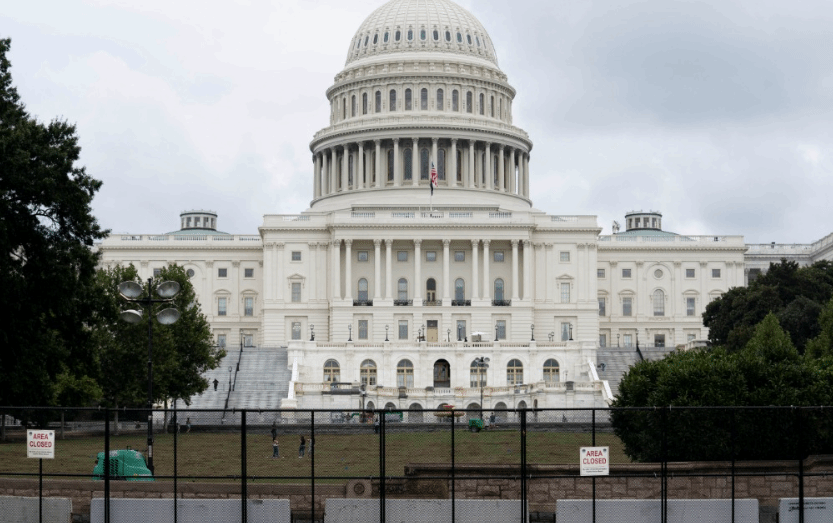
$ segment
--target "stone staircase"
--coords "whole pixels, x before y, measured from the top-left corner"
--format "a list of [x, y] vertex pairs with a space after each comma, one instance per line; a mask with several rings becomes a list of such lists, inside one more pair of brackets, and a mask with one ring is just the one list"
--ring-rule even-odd
[[[621, 380], [630, 367], [640, 361], [639, 355], [636, 351], [635, 347], [608, 347], [598, 349], [597, 354], [597, 364], [606, 364], [603, 372], [601, 368], [597, 368], [600, 379], [608, 381], [614, 397], [618, 395], [618, 387]], [[674, 351], [674, 347], [640, 347], [643, 357], [648, 361], [656, 361], [664, 358], [669, 354]]]

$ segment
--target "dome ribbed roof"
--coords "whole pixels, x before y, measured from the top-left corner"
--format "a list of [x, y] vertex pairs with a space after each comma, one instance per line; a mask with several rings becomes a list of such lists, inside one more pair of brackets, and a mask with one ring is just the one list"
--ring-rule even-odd
[[441, 52], [477, 57], [498, 66], [496, 54], [491, 39], [483, 26], [471, 13], [449, 0], [390, 0], [372, 13], [361, 25], [351, 42], [346, 61], [346, 66], [365, 57], [414, 51]]

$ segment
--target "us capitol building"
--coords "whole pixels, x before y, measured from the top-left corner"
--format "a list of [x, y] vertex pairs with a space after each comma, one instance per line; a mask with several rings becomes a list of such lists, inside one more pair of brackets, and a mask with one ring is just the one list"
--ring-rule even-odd
[[[606, 406], [612, 390], [598, 372], [598, 351], [609, 348], [668, 347], [697, 343], [708, 336], [700, 318], [707, 302], [749, 279], [742, 236], [684, 236], [664, 231], [659, 211], [630, 211], [611, 236], [603, 236], [595, 216], [550, 215], [534, 208], [530, 193], [533, 141], [513, 120], [515, 89], [500, 68], [491, 36], [473, 15], [449, 0], [390, 0], [370, 14], [348, 44], [346, 64], [325, 93], [330, 103], [330, 121], [310, 141], [313, 197], [309, 209], [298, 215], [267, 214], [257, 234], [235, 235], [219, 232], [216, 212], [183, 211], [179, 230], [166, 234], [113, 234], [99, 245], [104, 266], [133, 263], [143, 278], [174, 262], [187, 269], [218, 344], [229, 346], [229, 364], [250, 353], [284, 351], [277, 368], [258, 368], [256, 373], [287, 373], [287, 392], [259, 401], [261, 408], [358, 408], [432, 409], [444, 404], [477, 408], [484, 393], [484, 408]], [[224, 362], [216, 372], [224, 386], [239, 392], [246, 380], [235, 386]], [[430, 194], [431, 165], [436, 168], [438, 187]], [[815, 250], [830, 257], [830, 237]], [[756, 246], [764, 260], [768, 246]]]

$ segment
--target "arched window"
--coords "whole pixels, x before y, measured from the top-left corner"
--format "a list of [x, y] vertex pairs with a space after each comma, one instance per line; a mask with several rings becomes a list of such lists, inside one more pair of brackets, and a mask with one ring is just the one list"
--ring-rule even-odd
[[465, 299], [465, 281], [461, 278], [455, 279], [455, 300], [462, 303]]
[[440, 148], [437, 153], [437, 170], [438, 180], [446, 180], [446, 149]]
[[479, 96], [479, 113], [480, 115], [484, 115], [485, 105], [484, 98], [484, 94], [481, 93]]
[[488, 364], [478, 362], [478, 360], [473, 360], [470, 366], [470, 387], [472, 388], [487, 387], [487, 374]]
[[389, 32], [385, 32], [383, 37], [383, 41], [384, 43], [388, 43], [389, 39]]
[[406, 89], [405, 92], [405, 110], [408, 111], [412, 110], [412, 93], [411, 89]]
[[426, 283], [426, 301], [432, 302], [436, 301], [436, 280], [433, 278], [429, 278]]
[[426, 30], [425, 29], [421, 29], [420, 32], [420, 39], [422, 40], [426, 40], [427, 36]]
[[434, 41], [438, 41], [439, 39], [439, 33], [435, 28], [433, 31], [433, 39]]
[[456, 174], [456, 178], [458, 182], [462, 182], [462, 151], [458, 149], [457, 152], [457, 157], [456, 168], [457, 172]]
[[498, 158], [497, 156], [493, 156], [492, 160], [493, 174], [493, 187], [498, 188], [499, 188], [498, 171]]
[[373, 43], [375, 46], [378, 42], [378, 34], [374, 34]]
[[368, 282], [366, 278], [361, 278], [358, 282], [358, 295], [357, 297], [359, 301], [368, 301]]
[[466, 36], [468, 44], [471, 45], [472, 43], [471, 35], [469, 34], [466, 35]]
[[429, 152], [427, 148], [420, 149], [420, 180], [429, 180]]
[[355, 95], [352, 95], [351, 100], [351, 117], [353, 117], [357, 116], [357, 100]]
[[495, 115], [495, 100], [494, 96], [491, 96], [490, 105], [490, 113], [491, 117], [494, 117]]
[[451, 35], [450, 31], [446, 30], [445, 35], [445, 40], [448, 42], [452, 41], [451, 40]]
[[504, 300], [504, 279], [499, 278], [494, 281], [494, 300], [500, 301]]
[[452, 111], [457, 112], [459, 112], [459, 93], [456, 89], [452, 91]]
[[409, 29], [407, 33], [407, 39], [408, 41], [412, 41], [413, 39], [413, 30], [411, 29]]
[[459, 32], [457, 32], [457, 41], [458, 43], [462, 43], [463, 39], [462, 38], [462, 34]]
[[401, 31], [399, 30], [398, 29], [395, 33], [395, 41], [400, 41], [401, 37]]
[[394, 179], [394, 153], [392, 148], [387, 151], [387, 180], [392, 182]]
[[427, 88], [422, 88], [420, 92], [420, 109], [423, 110], [428, 110], [428, 92]]
[[661, 289], [657, 289], [653, 294], [653, 302], [654, 316], [665, 316], [664, 301], [665, 303], [664, 293]]
[[354, 159], [352, 154], [346, 151], [345, 154], [348, 154], [348, 186], [352, 186], [354, 178]]
[[396, 90], [392, 89], [391, 89], [389, 93], [389, 112], [391, 111], [395, 111], [396, 109]]
[[436, 94], [437, 110], [442, 111], [444, 110], [444, 93], [443, 89], [438, 89]]
[[507, 365], [507, 385], [518, 385], [523, 384], [523, 366], [521, 362], [517, 359], [511, 359]]
[[398, 281], [398, 300], [408, 300], [408, 284], [406, 278], [400, 278]]
[[342, 100], [342, 119], [346, 119], [347, 115], [347, 100], [348, 99], [344, 98]]
[[467, 92], [466, 95], [466, 112], [468, 113], [472, 113], [473, 111], [472, 104], [473, 106], [473, 97], [472, 92]]
[[375, 386], [377, 383], [377, 366], [373, 360], [367, 359], [362, 362], [360, 368], [360, 378], [363, 385]]
[[340, 368], [339, 364], [336, 360], [332, 359], [328, 359], [324, 365], [324, 382], [328, 383], [340, 381]]
[[413, 162], [412, 153], [412, 149], [406, 147], [403, 152], [404, 158], [404, 180], [412, 180], [413, 174], [413, 169], [412, 160]]
[[382, 107], [382, 95], [381, 91], [376, 91], [375, 98], [375, 113], [380, 113], [382, 110], [381, 105]]
[[362, 114], [365, 115], [368, 113], [368, 100], [367, 93], [363, 93], [362, 96]]
[[414, 384], [414, 373], [412, 361], [403, 358], [397, 365], [397, 387], [413, 388]]
[[560, 369], [559, 368], [559, 363], [554, 359], [549, 359], [545, 361], [543, 368], [543, 374], [545, 385], [550, 386], [554, 385], [560, 381], [559, 376]]

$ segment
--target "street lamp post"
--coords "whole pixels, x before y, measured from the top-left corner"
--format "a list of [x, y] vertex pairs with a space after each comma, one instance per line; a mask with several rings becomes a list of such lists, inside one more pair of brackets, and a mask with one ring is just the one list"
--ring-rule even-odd
[[534, 324], [532, 324], [530, 325], [531, 331], [531, 341], [535, 341], [534, 334]]
[[349, 324], [348, 327], [348, 341], [351, 342], [352, 342], [352, 324]]
[[[143, 305], [149, 308], [148, 325], [148, 389], [147, 406], [148, 410], [147, 427], [147, 465], [152, 475], [154, 471], [153, 460], [153, 428], [152, 424], [153, 410], [153, 322], [149, 315], [153, 305], [159, 303], [172, 304], [174, 298], [180, 291], [179, 283], [172, 281], [160, 282], [155, 290], [160, 299], [153, 299], [153, 278], [148, 278], [146, 295], [141, 297], [145, 290], [142, 286], [133, 281], [123, 282], [118, 285], [118, 290], [121, 297], [128, 302]], [[158, 312], [156, 316], [160, 324], [167, 325], [175, 323], [180, 317], [179, 311], [173, 307], [168, 307]], [[142, 309], [128, 309], [120, 313], [120, 318], [127, 323], [136, 324], [140, 323], [143, 318]]]
[[389, 325], [385, 325], [386, 336], [385, 340], [386, 342], [389, 341], [388, 334], [389, 329]]
[[621, 334], [617, 333], [617, 348], [621, 347], [620, 346], [619, 339], [620, 341], [620, 335]]
[[310, 323], [310, 327], [311, 335], [310, 341], [315, 341], [314, 329], [314, 325]]
[[548, 335], [550, 343], [551, 342], [554, 340], [555, 333], [554, 332], [550, 332]]
[[495, 336], [494, 340], [497, 341], [499, 341], [499, 326], [497, 323], [495, 326]]
[[573, 337], [572, 333], [573, 331], [573, 326], [571, 322], [569, 325], [569, 341], [573, 341]]
[[450, 329], [451, 328], [447, 329], [447, 342], [450, 342]]
[[474, 362], [478, 367], [478, 374], [480, 390], [480, 419], [483, 420], [483, 371], [489, 367], [488, 363], [491, 360], [487, 357], [481, 357], [483, 356], [475, 358]]

